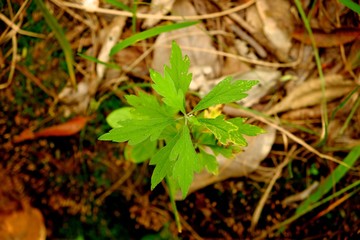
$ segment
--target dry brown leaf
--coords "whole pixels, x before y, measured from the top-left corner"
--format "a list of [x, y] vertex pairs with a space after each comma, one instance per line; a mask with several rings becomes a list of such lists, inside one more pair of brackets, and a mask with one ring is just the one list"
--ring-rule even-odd
[[20, 135], [16, 136], [14, 136], [13, 141], [15, 143], [23, 142], [24, 141], [42, 137], [52, 137], [69, 136], [77, 133], [83, 129], [86, 123], [89, 119], [88, 117], [75, 117], [67, 122], [57, 125], [46, 128], [45, 128], [34, 133], [29, 129], [24, 130]]
[[[110, 57], [109, 53], [113, 46], [117, 43], [120, 36], [123, 30], [127, 18], [125, 17], [120, 16], [113, 19], [112, 23], [108, 26], [106, 30], [105, 30], [107, 33], [99, 53], [97, 59], [104, 62], [108, 62], [110, 58]], [[90, 84], [92, 89], [96, 90], [99, 83], [104, 76], [105, 71], [107, 67], [103, 64], [97, 64], [96, 66], [97, 80], [95, 84]]]
[[[170, 12], [172, 8], [175, 1], [176, 0], [152, 0], [151, 3], [150, 10], [149, 14], [152, 14], [156, 16], [161, 16], [165, 15]], [[147, 20], [146, 18], [142, 26], [144, 28], [148, 28], [152, 27], [160, 21], [162, 19], [156, 18], [148, 18]]]
[[288, 54], [291, 47], [291, 34], [293, 26], [292, 18], [290, 10], [290, 5], [289, 1], [285, 0], [274, 0], [270, 1], [264, 0], [257, 0], [256, 5], [259, 15], [262, 21], [262, 30], [266, 37], [269, 41], [277, 50], [282, 59], [287, 59]]
[[46, 230], [43, 217], [39, 210], [31, 207], [26, 204], [23, 204], [23, 209], [7, 214], [0, 213], [0, 239], [5, 240], [11, 240], [15, 239], [18, 240], [46, 240]]
[[[224, 156], [220, 155], [216, 157], [219, 164], [219, 175], [213, 175], [205, 171], [199, 174], [195, 174], [194, 179], [191, 185], [189, 190], [189, 194], [207, 186], [230, 178], [248, 176], [257, 169], [262, 161], [266, 158], [270, 151], [274, 142], [276, 133], [275, 129], [271, 127], [265, 127], [266, 133], [259, 135], [255, 137], [245, 137], [248, 142], [248, 146], [244, 147], [243, 151], [239, 153], [232, 159], [225, 158]], [[182, 199], [181, 193], [176, 196], [177, 201]]]
[[[315, 42], [317, 47], [327, 48], [337, 46], [351, 42], [359, 38], [360, 36], [360, 29], [354, 28], [340, 28], [334, 30], [329, 33], [325, 32], [320, 29], [312, 29], [313, 34]], [[306, 44], [311, 45], [311, 41], [306, 29], [298, 27], [292, 34], [293, 38]]]
[[[321, 79], [317, 78], [305, 82], [301, 85], [289, 92], [287, 96], [280, 102], [271, 108], [268, 112], [266, 113], [270, 115], [286, 111], [315, 105], [320, 103], [322, 98], [321, 83]], [[325, 95], [327, 101], [330, 101], [340, 97], [351, 91], [355, 86], [353, 82], [349, 80], [344, 80], [341, 75], [329, 75], [325, 77], [326, 86]]]

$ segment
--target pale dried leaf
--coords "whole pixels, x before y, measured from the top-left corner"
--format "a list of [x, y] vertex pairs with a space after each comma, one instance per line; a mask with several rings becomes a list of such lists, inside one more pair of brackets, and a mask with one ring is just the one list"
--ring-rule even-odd
[[[116, 17], [108, 27], [106, 31], [107, 31], [107, 34], [103, 42], [103, 44], [97, 58], [101, 61], [104, 62], [108, 62], [110, 58], [110, 57], [109, 53], [113, 46], [117, 43], [120, 36], [123, 30], [126, 21], [126, 17]], [[97, 78], [97, 82], [95, 88], [96, 90], [99, 83], [104, 76], [106, 68], [106, 66], [102, 64], [97, 64], [96, 67]], [[93, 88], [95, 84], [91, 84]]]
[[[295, 88], [280, 102], [270, 109], [266, 114], [274, 114], [290, 110], [316, 105], [320, 103], [322, 98], [321, 84], [321, 80], [319, 78], [310, 80]], [[355, 85], [352, 81], [348, 80], [344, 80], [341, 75], [329, 75], [325, 77], [326, 87], [325, 96], [328, 102], [335, 99], [345, 95], [353, 89]]]
[[293, 26], [291, 13], [290, 12], [290, 5], [289, 1], [283, 0], [273, 0], [271, 1], [263, 0], [256, 1], [256, 6], [260, 17], [262, 21], [262, 30], [266, 37], [272, 45], [276, 48], [278, 53], [283, 57], [280, 58], [286, 59], [288, 55], [289, 51], [291, 47], [291, 34]]
[[[219, 175], [213, 175], [205, 171], [198, 174], [195, 174], [193, 182], [189, 190], [189, 194], [209, 185], [228, 179], [228, 178], [248, 176], [257, 169], [262, 161], [266, 158], [270, 151], [275, 140], [276, 130], [271, 127], [265, 127], [266, 133], [259, 135], [255, 137], [245, 137], [248, 142], [248, 146], [244, 147], [243, 151], [239, 153], [232, 159], [225, 158], [224, 156], [220, 155], [217, 156], [217, 160], [219, 163]], [[177, 201], [182, 199], [181, 193], [176, 196]]]
[[81, 0], [81, 2], [86, 11], [90, 12], [94, 12], [99, 6], [99, 0]]
[[314, 192], [317, 187], [318, 187], [319, 183], [318, 181], [314, 181], [310, 186], [301, 192], [287, 197], [282, 201], [282, 205], [286, 205], [285, 206], [297, 201], [301, 201], [304, 200], [309, 197], [310, 194]]
[[[156, 16], [162, 16], [168, 14], [172, 9], [175, 0], [152, 0], [151, 3], [150, 10], [149, 14], [152, 14]], [[144, 28], [148, 28], [152, 27], [160, 21], [162, 19], [156, 18], [149, 18], [145, 20], [142, 26]]]

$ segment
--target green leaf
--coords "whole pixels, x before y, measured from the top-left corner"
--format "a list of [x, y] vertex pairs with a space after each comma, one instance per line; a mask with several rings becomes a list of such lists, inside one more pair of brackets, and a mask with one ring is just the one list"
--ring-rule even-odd
[[178, 23], [162, 26], [155, 27], [145, 31], [135, 34], [128, 38], [118, 43], [112, 48], [110, 52], [110, 56], [114, 55], [121, 50], [139, 41], [153, 37], [160, 34], [161, 33], [167, 32], [182, 28], [188, 27], [194, 25], [198, 23], [199, 22], [184, 22]]
[[182, 192], [183, 199], [185, 198], [188, 192], [190, 186], [192, 182], [198, 159], [193, 145], [188, 127], [184, 125], [181, 135], [179, 139], [174, 146], [171, 152], [170, 156], [170, 160], [175, 162], [173, 169], [173, 177], [179, 185]]
[[254, 136], [265, 132], [264, 130], [259, 127], [244, 123], [245, 119], [241, 118], [233, 118], [228, 120], [231, 123], [237, 126], [239, 128], [235, 131], [229, 132], [230, 138], [235, 140], [234, 141], [234, 142], [241, 146], [247, 146], [247, 142], [243, 135]]
[[172, 173], [173, 167], [175, 162], [170, 160], [170, 155], [174, 146], [180, 138], [180, 134], [177, 134], [176, 136], [167, 143], [165, 147], [161, 148], [152, 158], [150, 161], [150, 165], [156, 165], [151, 178], [151, 190], [153, 190], [166, 176], [170, 176]]
[[164, 67], [164, 76], [154, 70], [150, 70], [150, 76], [154, 83], [152, 86], [157, 93], [163, 97], [164, 103], [185, 114], [185, 94], [189, 87], [192, 77], [191, 73], [188, 73], [190, 62], [186, 55], [183, 59], [181, 50], [177, 44], [173, 40], [172, 45], [170, 60], [171, 67], [167, 66]]
[[198, 121], [206, 128], [211, 131], [220, 142], [225, 145], [229, 142], [233, 142], [233, 139], [230, 139], [230, 135], [229, 132], [237, 130], [237, 126], [225, 120], [224, 119], [224, 115], [221, 115], [214, 119], [206, 118], [199, 118]]
[[123, 127], [119, 122], [126, 120], [133, 119], [134, 117], [132, 113], [134, 109], [133, 107], [123, 107], [118, 109], [117, 109], [110, 113], [106, 118], [107, 123], [113, 128], [116, 128]]
[[157, 147], [157, 141], [150, 141], [150, 138], [146, 140], [133, 146], [129, 145], [126, 145], [124, 153], [125, 159], [136, 163], [140, 163], [145, 161], [149, 159], [155, 154]]
[[174, 123], [176, 121], [172, 118], [154, 118], [152, 119], [141, 120], [139, 119], [134, 119], [121, 121], [119, 122], [123, 127], [110, 130], [109, 132], [104, 134], [99, 137], [99, 140], [108, 141], [118, 142], [122, 142], [129, 141], [129, 145], [135, 145], [142, 142], [148, 138], [152, 141], [158, 139], [163, 130], [169, 125]]
[[238, 127], [238, 132], [245, 135], [252, 136], [256, 136], [260, 134], [265, 133], [265, 130], [257, 126], [245, 123], [245, 119], [243, 118], [232, 118], [227, 120], [232, 123]]
[[150, 70], [150, 76], [153, 81], [155, 84], [152, 85], [153, 89], [160, 95], [164, 98], [163, 99], [164, 103], [173, 108], [184, 113], [185, 113], [185, 103], [184, 94], [181, 89], [176, 89], [175, 85], [169, 74], [169, 72], [165, 70], [164, 73], [164, 77], [159, 73], [153, 70]]
[[231, 77], [227, 77], [213, 88], [195, 107], [192, 111], [199, 111], [215, 105], [228, 103], [237, 101], [248, 96], [245, 92], [249, 90], [258, 83], [258, 81], [252, 80], [235, 80]]
[[138, 96], [134, 95], [129, 95], [125, 96], [125, 97], [130, 105], [134, 107], [135, 110], [133, 114], [136, 116], [141, 116], [146, 119], [147, 118], [162, 118], [173, 117], [176, 111], [172, 109], [165, 105], [161, 105], [157, 98], [153, 95], [147, 94], [143, 92], [138, 92]]
[[164, 70], [168, 72], [171, 78], [174, 83], [176, 89], [181, 89], [183, 94], [184, 94], [188, 91], [190, 83], [192, 79], [192, 75], [189, 71], [190, 63], [188, 56], [182, 57], [182, 53], [180, 48], [176, 43], [174, 40], [172, 43], [172, 49], [170, 59], [171, 68], [167, 67], [166, 65]]
[[204, 167], [208, 170], [207, 171], [215, 175], [219, 174], [218, 173], [219, 168], [219, 164], [217, 161], [215, 156], [204, 151], [205, 150], [200, 150], [200, 153], [198, 154], [199, 164], [201, 167], [199, 170]]

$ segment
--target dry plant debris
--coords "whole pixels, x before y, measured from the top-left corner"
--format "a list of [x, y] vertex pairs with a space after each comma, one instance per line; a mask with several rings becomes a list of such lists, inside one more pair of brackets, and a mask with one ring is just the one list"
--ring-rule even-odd
[[[35, 2], [30, 0], [7, 0], [0, 3], [0, 164], [0, 239], [45, 239], [45, 235], [49, 238], [117, 239], [123, 236], [136, 239], [154, 234], [165, 239], [178, 237], [188, 239], [253, 239], [260, 236], [275, 237], [268, 229], [290, 218], [297, 207], [297, 203], [309, 197], [316, 186], [332, 173], [349, 151], [360, 144], [360, 120], [359, 15], [337, 1], [300, 1], [309, 19], [315, 43], [319, 49], [322, 70], [325, 75], [323, 90], [317, 69], [310, 37], [293, 2], [282, 0], [228, 0], [224, 1], [202, 0], [105, 1], [83, 0], [74, 1], [56, 0], [41, 0], [63, 30], [73, 53], [77, 89], [71, 85], [62, 49]], [[194, 81], [186, 101], [190, 109], [225, 76], [232, 75], [236, 79], [255, 79], [261, 82], [239, 105], [253, 109], [224, 106], [216, 110], [228, 115], [246, 117], [250, 123], [263, 126], [269, 133], [249, 139], [249, 146], [230, 160], [219, 155], [217, 159], [221, 167], [217, 175], [199, 174], [192, 186], [190, 196], [177, 204], [184, 231], [177, 233], [168, 197], [166, 186], [150, 193], [149, 179], [152, 169], [124, 160], [125, 145], [96, 142], [97, 137], [109, 129], [104, 117], [125, 103], [124, 95], [150, 90], [149, 68], [160, 70], [168, 58], [172, 39], [176, 41], [190, 58]], [[359, 195], [346, 194], [335, 199], [328, 205], [299, 219], [276, 237], [284, 239], [315, 237], [324, 238], [355, 239], [360, 235]], [[139, 32], [176, 22], [199, 20], [195, 26], [165, 33], [136, 43], [110, 57], [110, 49], [117, 43]], [[359, 181], [360, 164], [358, 160], [341, 181], [333, 186], [334, 192]], [[320, 104], [325, 96], [328, 113], [328, 137], [322, 146], [318, 145], [322, 131], [323, 109]], [[98, 60], [93, 61], [80, 57], [77, 52]]]

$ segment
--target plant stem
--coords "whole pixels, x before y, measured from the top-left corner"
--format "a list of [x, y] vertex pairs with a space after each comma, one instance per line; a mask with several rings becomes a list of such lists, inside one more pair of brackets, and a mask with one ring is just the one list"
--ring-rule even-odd
[[181, 233], [182, 231], [182, 226], [180, 220], [179, 214], [177, 208], [175, 200], [175, 192], [176, 188], [175, 188], [171, 179], [167, 176], [166, 179], [167, 185], [168, 183], [169, 190], [169, 194], [170, 200], [174, 215], [176, 224], [177, 226], [178, 232]]

